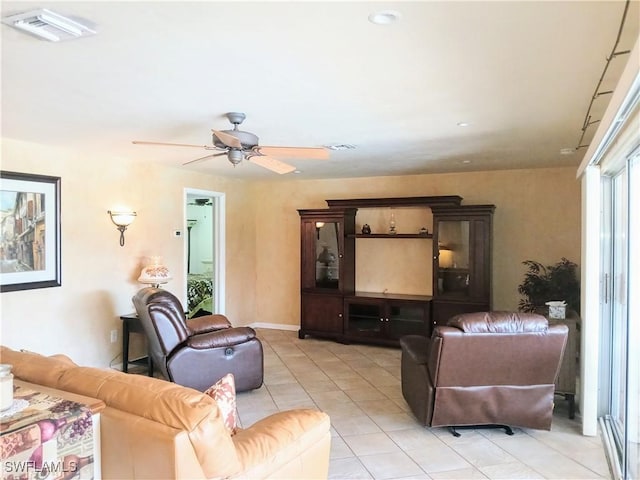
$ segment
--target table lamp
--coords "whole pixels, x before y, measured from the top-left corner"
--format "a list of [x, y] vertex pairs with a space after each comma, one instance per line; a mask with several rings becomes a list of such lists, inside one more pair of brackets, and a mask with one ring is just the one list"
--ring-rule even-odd
[[161, 284], [168, 283], [172, 278], [170, 271], [162, 262], [160, 257], [151, 257], [152, 262], [143, 268], [137, 282], [148, 284], [156, 288], [159, 288]]

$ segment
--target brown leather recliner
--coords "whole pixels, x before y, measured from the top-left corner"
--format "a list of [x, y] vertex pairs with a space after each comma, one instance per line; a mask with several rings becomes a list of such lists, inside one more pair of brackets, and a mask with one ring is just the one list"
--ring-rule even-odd
[[509, 312], [480, 312], [455, 316], [449, 320], [447, 326], [436, 326], [430, 338], [413, 335], [402, 337], [400, 341], [402, 351], [401, 370], [402, 393], [416, 418], [425, 426], [451, 426], [455, 436], [455, 427], [486, 426], [501, 426], [511, 433], [510, 426], [550, 430], [553, 409], [554, 383], [559, 370], [569, 330], [566, 325], [549, 326], [546, 318], [536, 314]]
[[133, 298], [133, 302], [148, 339], [150, 355], [154, 364], [168, 380], [203, 392], [228, 373], [233, 373], [237, 392], [259, 388], [263, 382], [263, 352], [262, 345], [251, 327], [232, 327], [224, 315], [209, 315], [187, 320], [180, 301], [170, 292], [157, 288], [150, 287], [140, 290]]

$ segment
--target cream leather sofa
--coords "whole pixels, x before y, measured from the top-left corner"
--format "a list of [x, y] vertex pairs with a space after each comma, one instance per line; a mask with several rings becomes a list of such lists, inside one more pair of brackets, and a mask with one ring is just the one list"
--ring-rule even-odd
[[226, 429], [215, 401], [203, 393], [158, 379], [111, 370], [77, 366], [64, 355], [48, 357], [28, 352], [20, 352], [0, 346], [0, 362], [11, 364], [16, 378], [35, 384], [100, 399], [107, 405], [101, 413], [101, 449], [102, 475], [104, 479], [206, 479], [231, 478], [318, 479], [327, 477], [330, 445], [330, 423], [328, 415], [316, 410], [302, 409], [276, 413], [231, 436]]

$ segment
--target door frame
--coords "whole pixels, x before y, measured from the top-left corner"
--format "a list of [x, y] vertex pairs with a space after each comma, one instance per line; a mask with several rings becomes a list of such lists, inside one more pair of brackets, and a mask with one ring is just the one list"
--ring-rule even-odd
[[[225, 295], [226, 289], [226, 218], [225, 214], [226, 210], [226, 197], [225, 193], [192, 188], [185, 188], [183, 195], [183, 222], [186, 231], [187, 219], [187, 207], [189, 195], [196, 195], [200, 197], [208, 197], [212, 199], [213, 223], [213, 243], [212, 248], [213, 270], [213, 313], [226, 314], [226, 308]], [[187, 303], [188, 267], [187, 263], [188, 253], [188, 235], [185, 234], [183, 242], [183, 274], [184, 282], [183, 301], [186, 306]]]

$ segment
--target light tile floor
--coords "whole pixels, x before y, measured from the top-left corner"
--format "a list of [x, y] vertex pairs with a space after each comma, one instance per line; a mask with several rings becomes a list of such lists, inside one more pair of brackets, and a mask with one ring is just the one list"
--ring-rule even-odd
[[321, 409], [331, 415], [332, 441], [329, 475], [332, 479], [592, 479], [611, 478], [600, 438], [581, 436], [579, 420], [568, 420], [565, 400], [558, 396], [551, 432], [514, 428], [515, 435], [509, 437], [501, 430], [463, 430], [461, 438], [454, 438], [446, 428], [423, 428], [416, 422], [402, 396], [400, 386], [400, 349], [363, 345], [346, 345], [309, 337], [299, 341], [297, 332], [278, 330], [258, 329], [258, 336], [263, 341], [265, 366], [264, 385], [259, 389], [238, 394], [238, 410], [241, 424], [246, 427], [269, 414], [283, 410], [308, 407]]

